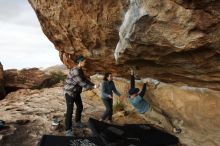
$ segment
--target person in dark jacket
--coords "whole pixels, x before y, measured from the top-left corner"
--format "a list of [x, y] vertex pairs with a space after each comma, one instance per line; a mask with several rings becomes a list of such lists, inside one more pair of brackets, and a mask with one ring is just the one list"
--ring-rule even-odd
[[101, 121], [103, 121], [107, 119], [109, 123], [110, 122], [112, 121], [113, 109], [113, 92], [118, 96], [121, 98], [122, 98], [121, 95], [118, 90], [117, 90], [113, 81], [113, 77], [111, 73], [106, 73], [104, 76], [103, 81], [101, 85], [101, 97], [104, 104], [106, 108], [106, 109], [100, 120]]
[[81, 122], [81, 114], [83, 110], [83, 106], [82, 101], [80, 94], [82, 92], [82, 88], [88, 89], [92, 89], [98, 87], [95, 85], [86, 78], [82, 69], [83, 66], [84, 68], [86, 61], [85, 63], [86, 60], [84, 56], [80, 55], [76, 60], [75, 63], [78, 65], [72, 68], [71, 68], [67, 77], [64, 84], [64, 93], [66, 101], [67, 108], [66, 113], [65, 120], [66, 136], [73, 136], [72, 125], [72, 118], [74, 103], [75, 103], [77, 108], [76, 109], [75, 118], [76, 126], [82, 128], [83, 126]]

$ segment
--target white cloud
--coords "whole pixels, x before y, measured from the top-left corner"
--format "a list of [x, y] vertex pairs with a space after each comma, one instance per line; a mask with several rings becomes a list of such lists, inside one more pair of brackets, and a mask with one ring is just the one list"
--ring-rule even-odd
[[27, 0], [10, 1], [6, 0], [0, 0], [0, 62], [2, 62], [4, 69], [15, 68], [22, 69], [20, 68], [41, 67], [46, 67], [58, 64], [61, 64], [58, 53], [55, 49], [53, 45], [46, 37], [43, 33], [41, 29], [40, 25], [35, 14]]

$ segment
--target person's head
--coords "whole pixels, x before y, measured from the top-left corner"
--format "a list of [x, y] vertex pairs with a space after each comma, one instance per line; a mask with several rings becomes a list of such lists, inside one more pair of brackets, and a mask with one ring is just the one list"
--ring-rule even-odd
[[86, 62], [86, 58], [82, 55], [81, 55], [77, 57], [75, 61], [76, 64], [80, 67], [84, 67]]
[[132, 97], [134, 97], [138, 95], [139, 89], [140, 88], [131, 88], [129, 91], [129, 95]]
[[112, 81], [113, 79], [113, 77], [111, 73], [105, 73], [104, 78], [103, 76], [103, 80], [108, 81]]

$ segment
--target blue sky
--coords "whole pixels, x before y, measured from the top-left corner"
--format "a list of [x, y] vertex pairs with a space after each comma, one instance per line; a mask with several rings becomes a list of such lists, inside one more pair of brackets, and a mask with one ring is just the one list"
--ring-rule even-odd
[[27, 0], [0, 0], [0, 61], [5, 69], [16, 68], [18, 69], [36, 67], [47, 67], [59, 64], [63, 63], [60, 61], [58, 51], [54, 47], [54, 46], [47, 38], [43, 33], [37, 18], [33, 10]]

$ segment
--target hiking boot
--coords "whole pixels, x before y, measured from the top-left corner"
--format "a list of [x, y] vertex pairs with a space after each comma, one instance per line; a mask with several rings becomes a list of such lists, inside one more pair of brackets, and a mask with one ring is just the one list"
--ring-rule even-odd
[[79, 121], [80, 122], [76, 122], [76, 127], [79, 128], [83, 128], [84, 127], [83, 124]]
[[71, 128], [70, 130], [67, 130], [65, 134], [67, 136], [73, 136], [73, 132]]
[[183, 131], [179, 128], [173, 128], [173, 133], [175, 134], [179, 134]]

